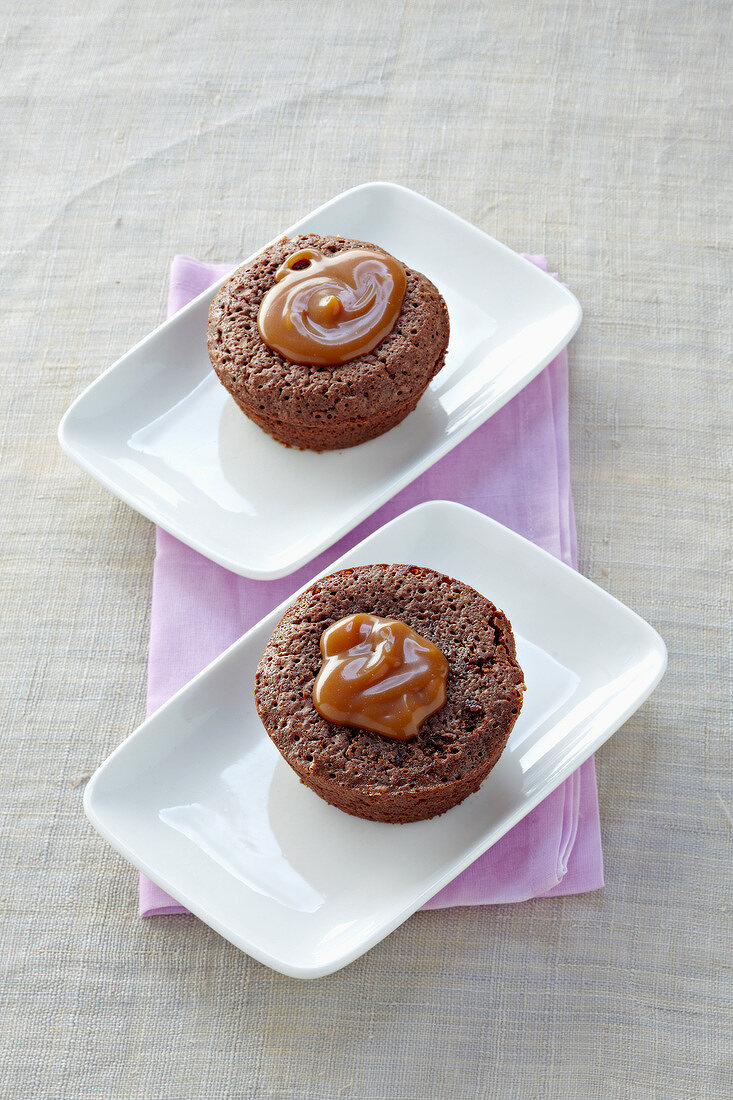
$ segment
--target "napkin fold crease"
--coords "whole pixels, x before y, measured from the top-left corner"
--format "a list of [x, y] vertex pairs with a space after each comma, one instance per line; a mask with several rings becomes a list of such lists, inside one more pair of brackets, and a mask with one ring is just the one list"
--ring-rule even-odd
[[[452, 499], [485, 513], [577, 568], [576, 532], [569, 475], [567, 354], [564, 350], [537, 377], [486, 423], [335, 545], [292, 575], [273, 581], [257, 581], [235, 576], [158, 529], [154, 567], [148, 678], [148, 714], [153, 712], [243, 633], [311, 577], [380, 526], [417, 504], [430, 499]], [[425, 908], [504, 903], [585, 892], [603, 886], [603, 866], [594, 761], [588, 760], [490, 849], [427, 903]], [[171, 266], [168, 312], [170, 316], [231, 269], [228, 265], [212, 265], [178, 255]], [[140, 916], [187, 912], [157, 885], [140, 875]], [[544, 256], [528, 256], [529, 260], [546, 271]]]

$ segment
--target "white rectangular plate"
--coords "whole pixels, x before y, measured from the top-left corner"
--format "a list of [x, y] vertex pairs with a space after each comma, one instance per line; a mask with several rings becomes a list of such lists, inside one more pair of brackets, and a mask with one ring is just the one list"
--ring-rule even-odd
[[539, 548], [486, 517], [461, 505], [440, 501], [419, 505], [374, 533], [325, 570], [377, 562], [399, 562], [429, 566], [470, 584], [506, 611], [512, 622], [527, 686], [523, 708], [504, 753], [478, 792], [439, 818], [407, 825], [390, 825], [355, 819], [328, 805], [300, 783], [265, 734], [253, 701], [254, 670], [285, 604], [263, 619], [135, 731], [98, 770], [86, 788], [85, 807], [90, 820], [115, 848], [174, 897], [236, 945], [270, 967], [294, 977], [312, 978], [338, 970], [377, 943], [510, 829], [603, 743], [651, 693], [667, 665], [664, 643], [650, 626], [612, 597]]
[[210, 368], [205, 336], [208, 307], [221, 282], [207, 290], [125, 355], [82, 394], [64, 416], [58, 433], [67, 455], [121, 499], [201, 553], [238, 574], [263, 579], [286, 575], [326, 548], [449, 451], [518, 392], [567, 344], [581, 321], [580, 305], [568, 290], [520, 256], [455, 215], [414, 192], [392, 184], [369, 183], [343, 193], [284, 231], [287, 237], [306, 232], [332, 233], [375, 242], [431, 278], [446, 298], [452, 331], [446, 363], [412, 414], [386, 435], [355, 448], [320, 454], [289, 449], [275, 442], [242, 414]]

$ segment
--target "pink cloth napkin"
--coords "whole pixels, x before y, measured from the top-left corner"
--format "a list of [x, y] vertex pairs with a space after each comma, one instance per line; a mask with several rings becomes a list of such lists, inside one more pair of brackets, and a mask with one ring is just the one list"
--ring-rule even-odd
[[[576, 535], [569, 476], [567, 354], [563, 351], [544, 371], [482, 427], [326, 552], [289, 577], [271, 581], [248, 580], [230, 573], [158, 529], [154, 572], [148, 686], [148, 713], [154, 711], [236, 639], [308, 579], [377, 528], [418, 503], [433, 499], [452, 499], [482, 511], [576, 568]], [[603, 885], [603, 868], [594, 762], [590, 759], [497, 843], [429, 902], [426, 908], [511, 902], [595, 890]], [[171, 315], [230, 269], [179, 256], [172, 263], [168, 310]], [[143, 875], [140, 881], [140, 913], [143, 917], [187, 911]], [[529, 257], [546, 271], [544, 257]]]

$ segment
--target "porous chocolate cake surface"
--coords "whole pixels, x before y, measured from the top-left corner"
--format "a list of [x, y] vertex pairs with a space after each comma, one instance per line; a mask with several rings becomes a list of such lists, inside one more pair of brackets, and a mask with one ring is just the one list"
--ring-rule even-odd
[[372, 352], [347, 363], [325, 367], [293, 363], [265, 344], [258, 331], [257, 318], [262, 299], [274, 284], [276, 271], [289, 256], [304, 248], [316, 248], [326, 256], [359, 247], [385, 252], [375, 244], [352, 239], [311, 234], [279, 241], [233, 273], [214, 298], [209, 311], [207, 337], [209, 356], [217, 376], [244, 412], [270, 434], [292, 446], [322, 450], [354, 445], [388, 430], [410, 413], [434, 376], [443, 364], [449, 337], [449, 322], [446, 304], [436, 287], [422, 274], [406, 267], [406, 288], [402, 308], [394, 328]]
[[[305, 784], [330, 803], [357, 816], [388, 822], [406, 822], [432, 817], [452, 807], [478, 788], [501, 754], [521, 708], [524, 684], [509, 620], [489, 600], [462, 582], [423, 567], [381, 564], [348, 569], [319, 580], [290, 607], [274, 631], [257, 669], [255, 688], [257, 708], [264, 725], [281, 754]], [[316, 711], [312, 697], [313, 684], [322, 662], [319, 644], [322, 632], [336, 620], [359, 611], [401, 620], [439, 647], [449, 661], [446, 705], [426, 720], [415, 738], [406, 742], [328, 722]]]

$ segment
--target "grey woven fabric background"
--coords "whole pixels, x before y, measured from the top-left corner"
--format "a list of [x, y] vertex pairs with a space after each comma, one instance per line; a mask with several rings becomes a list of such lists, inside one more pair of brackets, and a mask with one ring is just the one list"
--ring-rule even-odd
[[[497, 0], [493, 2], [245, 3], [9, 3], [2, 6], [2, 387], [1, 761], [0, 1093], [3, 1097], [552, 1098], [709, 1098], [731, 1094], [730, 767], [730, 374], [730, 5], [727, 1]], [[581, 571], [650, 620], [669, 644], [670, 669], [653, 697], [600, 751], [597, 758], [607, 883], [603, 892], [518, 906], [419, 913], [355, 965], [311, 984], [284, 978], [253, 962], [192, 917], [138, 920], [135, 873], [89, 827], [82, 812], [83, 781], [143, 717], [153, 527], [70, 464], [56, 444], [56, 425], [73, 397], [163, 318], [171, 254], [234, 262], [341, 189], [371, 179], [399, 181], [439, 201], [517, 250], [542, 251], [584, 305], [584, 323], [571, 348], [571, 446]]]

